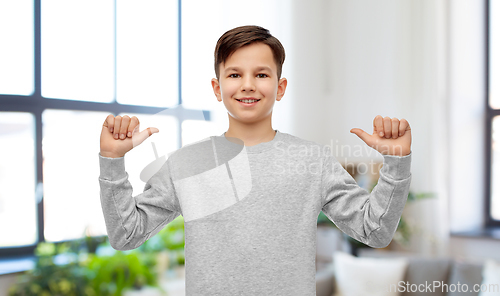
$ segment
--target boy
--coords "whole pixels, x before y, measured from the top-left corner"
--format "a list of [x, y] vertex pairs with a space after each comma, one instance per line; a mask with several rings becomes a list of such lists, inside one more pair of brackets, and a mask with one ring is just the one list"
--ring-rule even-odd
[[133, 198], [124, 165], [124, 154], [133, 147], [131, 137], [135, 137], [134, 143], [140, 143], [159, 130], [152, 127], [139, 133], [139, 119], [109, 115], [104, 123], [101, 135], [100, 172], [101, 201], [110, 242], [115, 249], [126, 250], [137, 248], [181, 213], [185, 220], [186, 295], [284, 295], [315, 296], [315, 267], [317, 218], [321, 210], [345, 233], [369, 246], [380, 248], [388, 245], [394, 234], [407, 199], [411, 177], [411, 132], [407, 120], [377, 116], [374, 120], [374, 131], [371, 135], [359, 129], [350, 130], [385, 157], [377, 186], [369, 193], [360, 187], [335, 158], [329, 148], [273, 129], [271, 125], [272, 108], [275, 100], [282, 100], [288, 81], [280, 76], [285, 56], [282, 44], [265, 29], [257, 26], [241, 26], [228, 31], [217, 41], [214, 66], [217, 78], [212, 79], [213, 91], [218, 101], [223, 102], [228, 112], [229, 128], [221, 137], [210, 137], [213, 146], [203, 142], [183, 147], [175, 152], [146, 184], [144, 192]]

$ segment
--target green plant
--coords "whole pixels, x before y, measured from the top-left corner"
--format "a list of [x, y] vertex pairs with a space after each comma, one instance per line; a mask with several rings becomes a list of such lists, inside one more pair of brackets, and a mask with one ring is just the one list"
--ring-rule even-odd
[[39, 295], [95, 295], [92, 290], [88, 288], [88, 281], [78, 261], [73, 261], [66, 264], [55, 264], [56, 255], [67, 252], [68, 248], [68, 244], [58, 244], [41, 242], [38, 245], [34, 253], [37, 255], [34, 269], [26, 272], [19, 277], [17, 284], [10, 288], [8, 294], [10, 296]]
[[146, 285], [158, 287], [157, 278], [154, 267], [155, 261], [150, 254], [143, 254], [137, 251], [127, 252], [118, 251], [110, 256], [104, 256], [90, 255], [86, 264], [86, 275], [89, 280], [89, 285], [97, 295], [112, 295], [117, 296], [122, 295], [123, 290], [132, 288], [137, 289]]
[[153, 253], [163, 251], [168, 251], [169, 257], [175, 259], [170, 261], [170, 267], [177, 265], [184, 265], [185, 261], [184, 253], [185, 235], [184, 220], [182, 216], [179, 216], [172, 221], [158, 233], [143, 244], [137, 249], [145, 253]]
[[[9, 296], [42, 295], [100, 296], [119, 295], [126, 289], [140, 288], [145, 285], [158, 287], [155, 269], [156, 260], [155, 253], [136, 250], [123, 252], [115, 250], [112, 255], [104, 256], [95, 255], [98, 245], [112, 249], [107, 238], [97, 237], [92, 238], [86, 237], [72, 242], [56, 243], [39, 243], [35, 251], [36, 258], [35, 267], [19, 276], [17, 283], [9, 289]], [[56, 263], [58, 258], [67, 262]]]
[[323, 211], [321, 211], [319, 215], [317, 220], [317, 224], [320, 225], [330, 226], [336, 228], [338, 227], [325, 215]]
[[[405, 219], [404, 215], [402, 215], [397, 228], [395, 236], [395, 240], [399, 243], [405, 246], [409, 244], [412, 233], [412, 229]], [[413, 202], [424, 199], [429, 198], [434, 198], [436, 194], [432, 193], [415, 193], [410, 190], [407, 200], [407, 204]]]
[[185, 234], [184, 229], [184, 220], [182, 216], [178, 216], [177, 218], [172, 221], [168, 224], [154, 236], [142, 244], [138, 249], [144, 252], [157, 252], [165, 250], [180, 250], [184, 249]]

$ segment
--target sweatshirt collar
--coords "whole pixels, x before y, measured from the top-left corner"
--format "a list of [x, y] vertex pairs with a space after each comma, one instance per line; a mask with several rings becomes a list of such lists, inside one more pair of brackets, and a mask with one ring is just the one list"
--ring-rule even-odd
[[[276, 129], [276, 133], [274, 138], [270, 141], [266, 142], [264, 142], [251, 146], [245, 146], [246, 152], [249, 153], [260, 153], [276, 147], [274, 146], [279, 144], [279, 142], [283, 140], [283, 133]], [[225, 137], [226, 132], [224, 132], [221, 136]]]

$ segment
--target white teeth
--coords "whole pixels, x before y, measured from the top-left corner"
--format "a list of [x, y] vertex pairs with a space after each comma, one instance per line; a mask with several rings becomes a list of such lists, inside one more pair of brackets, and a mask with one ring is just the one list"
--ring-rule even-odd
[[245, 103], [252, 103], [257, 101], [259, 100], [238, 100]]

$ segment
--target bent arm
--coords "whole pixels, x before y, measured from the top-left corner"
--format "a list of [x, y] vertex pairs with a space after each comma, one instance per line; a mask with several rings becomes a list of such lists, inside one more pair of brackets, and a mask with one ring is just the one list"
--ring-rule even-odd
[[179, 202], [175, 194], [175, 190], [172, 182], [168, 159], [163, 165], [147, 182], [142, 193], [134, 197], [132, 195], [133, 189], [128, 179], [128, 174], [125, 170], [124, 157], [114, 158], [103, 157], [99, 152], [100, 175], [99, 179], [101, 204], [110, 243], [115, 250], [131, 250], [140, 246], [151, 237], [155, 235], [166, 225], [177, 217], [181, 212]]
[[384, 161], [377, 184], [371, 193], [360, 187], [352, 177], [330, 153], [324, 158], [322, 177], [322, 210], [329, 219], [342, 231], [353, 238], [371, 247], [378, 248], [386, 247], [391, 242], [396, 230], [408, 197], [411, 178], [411, 151], [409, 155], [401, 156], [383, 155]]

